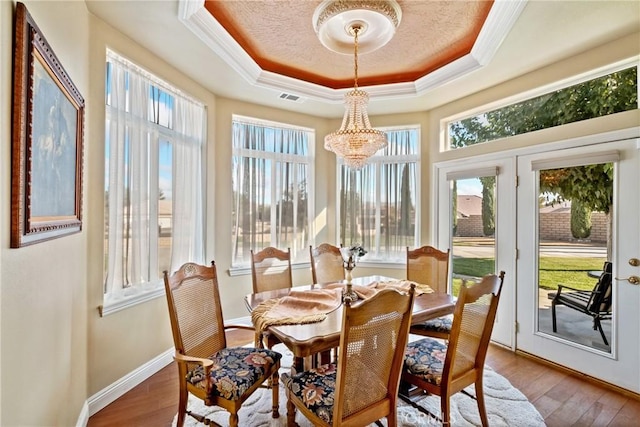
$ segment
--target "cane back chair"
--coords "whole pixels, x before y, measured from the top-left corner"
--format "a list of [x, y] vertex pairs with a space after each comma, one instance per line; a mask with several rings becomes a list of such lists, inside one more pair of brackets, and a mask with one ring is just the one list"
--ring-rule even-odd
[[253, 289], [253, 293], [293, 287], [290, 251], [289, 247], [284, 251], [274, 247], [267, 247], [257, 252], [251, 251], [251, 261]]
[[347, 298], [344, 305], [338, 361], [292, 375], [282, 373], [282, 380], [287, 392], [287, 415], [288, 425], [295, 425], [295, 412], [296, 408], [316, 426], [365, 426], [386, 416], [389, 427], [397, 424], [396, 411], [400, 371], [403, 361], [414, 300], [414, 285], [409, 292], [401, 293], [394, 289], [383, 290], [366, 300], [352, 304]]
[[[450, 254], [450, 250], [445, 251], [441, 251], [431, 246], [423, 246], [412, 250], [407, 247], [407, 280], [409, 280], [429, 285], [434, 291], [439, 292], [448, 293]], [[411, 330], [412, 334], [446, 339], [450, 334], [452, 323], [452, 315], [448, 315], [428, 320], [420, 324], [412, 325]]]
[[339, 247], [327, 243], [323, 243], [315, 248], [309, 246], [310, 255], [312, 278], [312, 283], [328, 283], [339, 282], [345, 279], [344, 262]]
[[[402, 373], [402, 381], [415, 386], [429, 393], [440, 396], [441, 408], [440, 414], [443, 425], [450, 426], [450, 400], [452, 395], [462, 390], [471, 384], [475, 385], [477, 403], [482, 425], [488, 427], [488, 420], [485, 406], [483, 388], [483, 374], [486, 355], [492, 331], [504, 279], [504, 271], [498, 277], [494, 274], [484, 276], [481, 281], [468, 287], [463, 284], [456, 303], [451, 333], [447, 342], [431, 338], [424, 338], [407, 345], [405, 361]], [[400, 396], [419, 410], [424, 411], [422, 407], [414, 403], [412, 399]], [[442, 354], [446, 354], [443, 361]]]
[[278, 418], [278, 371], [280, 364], [281, 354], [267, 349], [242, 347], [227, 347], [225, 329], [237, 328], [246, 329], [254, 329], [248, 326], [224, 326], [215, 263], [212, 262], [210, 267], [187, 262], [170, 276], [164, 270], [164, 280], [175, 349], [175, 359], [178, 365], [179, 381], [179, 401], [177, 426], [182, 427], [187, 414], [199, 421], [209, 423], [206, 418], [187, 410], [188, 393], [190, 393], [203, 401], [205, 405], [222, 407], [229, 412], [229, 426], [238, 426], [238, 412], [243, 402], [262, 385], [267, 381], [272, 389], [272, 418]]

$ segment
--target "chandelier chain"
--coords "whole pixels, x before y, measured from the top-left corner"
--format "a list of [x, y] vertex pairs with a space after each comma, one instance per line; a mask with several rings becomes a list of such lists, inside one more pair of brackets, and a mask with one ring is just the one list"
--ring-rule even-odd
[[358, 87], [358, 34], [360, 30], [360, 27], [356, 25], [352, 26], [352, 30], [354, 34], [354, 76], [355, 74], [354, 83], [354, 87], [357, 91]]
[[[354, 62], [354, 88], [344, 94], [344, 104], [345, 110], [341, 126], [338, 130], [325, 136], [324, 148], [335, 153], [337, 157], [342, 159], [347, 167], [354, 169], [360, 169], [366, 165], [369, 158], [388, 145], [386, 132], [371, 127], [367, 111], [369, 95], [366, 91], [359, 89], [358, 82], [358, 68], [359, 36], [366, 35], [362, 47], [364, 53], [370, 52], [372, 47], [371, 38], [367, 39], [369, 32], [375, 36], [377, 32], [386, 27], [370, 17], [370, 12], [380, 14], [387, 18], [394, 25], [389, 34], [388, 30], [386, 36], [379, 39], [380, 44], [376, 48], [386, 44], [399, 22], [400, 8], [394, 0], [378, 1], [355, 0], [351, 1], [337, 0], [323, 3], [347, 8], [335, 15], [331, 14], [331, 20], [348, 11], [363, 10], [362, 18], [348, 17], [350, 21], [347, 26], [339, 25], [339, 30], [346, 30], [349, 35], [353, 36]], [[316, 29], [322, 42], [326, 35], [324, 31]], [[319, 13], [321, 19], [329, 8], [322, 5], [323, 9]], [[391, 13], [386, 13], [386, 8], [390, 8], [394, 10], [393, 18]]]

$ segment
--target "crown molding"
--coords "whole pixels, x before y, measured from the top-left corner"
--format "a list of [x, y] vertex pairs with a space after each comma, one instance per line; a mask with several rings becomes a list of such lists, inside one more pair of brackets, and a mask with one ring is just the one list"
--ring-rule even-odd
[[[226, 31], [204, 7], [204, 0], [179, 0], [178, 19], [215, 53], [246, 80], [251, 85], [281, 92], [283, 91], [325, 103], [336, 104], [343, 102], [344, 95], [349, 89], [334, 89], [263, 70], [257, 64]], [[463, 76], [484, 66], [490, 62], [525, 7], [527, 0], [495, 0], [490, 12], [470, 53], [418, 79], [414, 82], [371, 86], [365, 87], [371, 99], [394, 99], [419, 96], [434, 88]]]

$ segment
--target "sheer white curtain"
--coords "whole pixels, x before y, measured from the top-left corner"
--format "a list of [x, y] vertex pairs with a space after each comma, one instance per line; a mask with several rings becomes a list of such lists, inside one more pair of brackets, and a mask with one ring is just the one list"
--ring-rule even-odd
[[106, 128], [108, 149], [108, 266], [105, 293], [114, 293], [134, 283], [150, 282], [149, 262], [148, 214], [148, 163], [143, 159], [148, 159], [149, 141], [151, 137], [147, 117], [149, 105], [149, 83], [122, 63], [112, 62], [110, 93], [111, 101], [107, 108]]
[[341, 164], [339, 180], [340, 197], [339, 228], [339, 241], [346, 246], [361, 245], [369, 252], [364, 259], [396, 262], [404, 259], [406, 246], [414, 247], [417, 241], [419, 198], [419, 128], [387, 130], [388, 146], [374, 155], [361, 170], [353, 170]]
[[313, 148], [310, 142], [313, 137], [312, 130], [258, 121], [233, 119], [233, 177], [235, 201], [234, 205], [233, 252], [232, 266], [241, 267], [249, 264], [251, 250], [259, 250], [269, 245], [285, 250], [290, 247], [294, 263], [299, 255], [300, 259], [306, 255], [312, 232], [311, 208], [313, 175]]
[[[183, 96], [127, 60], [108, 52], [109, 74], [107, 81], [106, 130], [106, 216], [106, 235], [105, 302], [146, 289], [151, 290], [161, 285], [161, 274], [159, 270], [159, 201], [161, 194], [158, 184], [161, 166], [159, 162], [159, 145], [170, 143], [172, 156], [171, 180], [171, 272], [187, 261], [204, 263], [203, 195], [202, 166], [205, 137], [205, 111], [203, 106]], [[150, 112], [158, 108], [172, 109], [173, 123], [158, 124], [150, 120]], [[160, 86], [170, 101], [151, 99], [151, 90]]]
[[204, 191], [203, 172], [205, 122], [205, 108], [182, 98], [175, 98], [175, 121], [176, 131], [185, 137], [181, 140], [177, 140], [174, 145], [173, 168], [174, 188], [181, 190], [173, 193], [173, 238], [171, 262], [171, 271], [175, 271], [183, 264], [188, 261], [200, 263], [204, 263], [204, 242], [203, 197]]

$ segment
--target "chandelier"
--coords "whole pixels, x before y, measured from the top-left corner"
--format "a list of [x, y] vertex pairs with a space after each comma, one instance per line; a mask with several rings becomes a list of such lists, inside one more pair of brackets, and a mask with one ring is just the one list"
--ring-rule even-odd
[[314, 26], [320, 40], [325, 47], [340, 53], [347, 53], [346, 48], [349, 44], [345, 43], [345, 35], [349, 38], [353, 37], [354, 67], [354, 88], [346, 93], [344, 98], [345, 110], [340, 129], [326, 136], [324, 148], [333, 152], [351, 168], [360, 170], [371, 156], [387, 145], [387, 139], [384, 132], [371, 127], [367, 111], [369, 96], [367, 92], [358, 88], [358, 59], [359, 37], [366, 36], [363, 42], [363, 53], [372, 51], [386, 44], [393, 36], [400, 21], [401, 11], [396, 1], [343, 1], [326, 1], [319, 5], [314, 14]]

